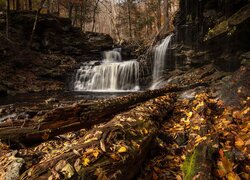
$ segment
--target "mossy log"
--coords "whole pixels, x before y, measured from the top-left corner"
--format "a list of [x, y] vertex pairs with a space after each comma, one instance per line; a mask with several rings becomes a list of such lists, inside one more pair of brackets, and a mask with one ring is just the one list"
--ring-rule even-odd
[[188, 154], [185, 160], [183, 166], [182, 164], [182, 168], [184, 175], [184, 180], [197, 179], [202, 179], [211, 180], [213, 179], [212, 172], [212, 164], [213, 166], [212, 157], [213, 153], [212, 149], [211, 144], [210, 144], [206, 142], [198, 145], [193, 151]]
[[[161, 123], [163, 119], [173, 108], [175, 99], [173, 95], [164, 95], [141, 104], [127, 111], [114, 116], [110, 121], [103, 125], [100, 125], [87, 132], [84, 136], [74, 140], [69, 143], [63, 143], [64, 145], [47, 152], [43, 151], [43, 147], [49, 146], [49, 142], [42, 147], [36, 146], [36, 147], [24, 150], [19, 150], [16, 156], [25, 160], [23, 168], [27, 170], [20, 175], [20, 179], [73, 179], [77, 178], [88, 179], [132, 179], [137, 174], [149, 151], [153, 146], [153, 141], [157, 131], [159, 123]], [[6, 168], [4, 163], [1, 168]]]
[[0, 139], [3, 141], [9, 141], [13, 140], [18, 141], [23, 143], [28, 142], [28, 143], [37, 142], [43, 141], [61, 134], [75, 130], [78, 130], [84, 128], [88, 129], [96, 124], [105, 122], [110, 119], [116, 114], [122, 111], [125, 111], [131, 108], [133, 105], [144, 102], [150, 99], [155, 98], [169, 92], [175, 92], [199, 86], [204, 84], [198, 83], [186, 87], [182, 87], [172, 86], [164, 88], [157, 90], [147, 91], [133, 94], [122, 97], [112, 98], [104, 100], [100, 100], [94, 101], [90, 103], [82, 102], [77, 103], [63, 107], [53, 109], [41, 115], [37, 115], [31, 119], [12, 121], [10, 122], [8, 121], [0, 123]]

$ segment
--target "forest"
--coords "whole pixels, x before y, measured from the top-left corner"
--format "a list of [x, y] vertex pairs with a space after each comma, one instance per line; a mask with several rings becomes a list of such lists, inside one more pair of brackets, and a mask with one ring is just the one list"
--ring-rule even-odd
[[242, 180], [250, 179], [250, 4], [250, 0], [0, 0], [0, 180], [28, 180], [47, 179], [52, 180], [67, 179], [128, 180], [132, 179], [145, 180]]

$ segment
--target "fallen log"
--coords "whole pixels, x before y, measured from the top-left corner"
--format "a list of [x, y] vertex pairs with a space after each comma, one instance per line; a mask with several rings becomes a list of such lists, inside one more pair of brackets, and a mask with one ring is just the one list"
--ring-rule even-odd
[[40, 142], [64, 133], [77, 130], [84, 128], [89, 129], [94, 125], [100, 123], [105, 122], [110, 119], [117, 113], [127, 110], [132, 106], [136, 104], [141, 103], [153, 98], [163, 95], [167, 93], [180, 91], [207, 84], [201, 83], [197, 83], [192, 85], [183, 87], [172, 86], [164, 88], [157, 90], [147, 91], [133, 94], [122, 97], [112, 98], [104, 100], [99, 100], [91, 102], [92, 103], [81, 102], [66, 106], [53, 109], [44, 114], [36, 116], [30, 119], [23, 120], [19, 120], [12, 122], [4, 122], [0, 123], [0, 139], [3, 141], [9, 141], [13, 140], [21, 142]]
[[[25, 163], [23, 167], [26, 167], [26, 171], [20, 176], [20, 179], [71, 179], [79, 178], [88, 179], [131, 179], [137, 174], [149, 151], [153, 147], [152, 144], [154, 138], [157, 132], [158, 126], [173, 108], [175, 99], [173, 95], [166, 95], [148, 101], [137, 106], [126, 112], [121, 113], [117, 115], [111, 120], [104, 125], [100, 125], [87, 132], [84, 136], [67, 143], [63, 143], [63, 147], [54, 148], [53, 151], [47, 151], [43, 153], [38, 153], [43, 151], [41, 145], [29, 149], [28, 151], [24, 150], [19, 150], [16, 156], [25, 160]], [[0, 169], [9, 167], [6, 164], [0, 163]], [[45, 148], [45, 144], [50, 142], [42, 143]]]

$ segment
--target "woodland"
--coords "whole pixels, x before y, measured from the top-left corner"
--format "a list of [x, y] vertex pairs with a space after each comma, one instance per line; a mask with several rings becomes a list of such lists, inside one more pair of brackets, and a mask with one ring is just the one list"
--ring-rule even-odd
[[250, 179], [250, 4], [249, 0], [0, 0], [0, 180], [32, 180], [45, 179], [54, 180], [65, 179], [108, 180], [112, 179], [125, 180], [135, 179], [142, 180], [246, 180]]

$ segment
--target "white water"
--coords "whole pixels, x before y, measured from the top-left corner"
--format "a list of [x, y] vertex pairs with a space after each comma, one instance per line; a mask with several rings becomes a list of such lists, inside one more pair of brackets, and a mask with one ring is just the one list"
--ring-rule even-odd
[[161, 44], [156, 47], [154, 56], [154, 60], [153, 77], [153, 81], [151, 86], [150, 89], [155, 89], [160, 88], [160, 85], [161, 87], [163, 83], [164, 84], [162, 79], [161, 78], [161, 77], [163, 74], [165, 68], [165, 64], [166, 52], [170, 42], [171, 38], [174, 35], [172, 34], [171, 34], [165, 38]]
[[104, 59], [99, 66], [97, 61], [92, 61], [84, 64], [78, 69], [75, 77], [74, 88], [75, 91], [107, 91], [111, 92], [120, 91], [135, 91], [139, 90], [139, 64], [136, 60], [124, 61], [123, 63], [119, 48], [112, 51], [108, 51], [104, 53]]

